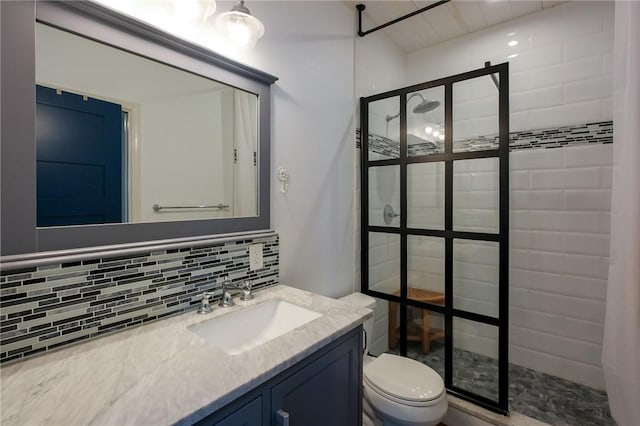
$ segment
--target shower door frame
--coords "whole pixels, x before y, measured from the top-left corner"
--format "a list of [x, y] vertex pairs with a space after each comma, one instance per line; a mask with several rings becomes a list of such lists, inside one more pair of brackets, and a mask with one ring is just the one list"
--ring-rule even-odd
[[[361, 291], [365, 294], [391, 302], [399, 303], [400, 309], [400, 353], [405, 357], [407, 353], [407, 306], [425, 309], [444, 315], [445, 327], [445, 386], [448, 393], [469, 401], [500, 414], [508, 414], [508, 318], [509, 188], [509, 67], [507, 62], [395, 90], [360, 98], [361, 182]], [[499, 158], [499, 226], [497, 234], [453, 230], [453, 162], [459, 160], [478, 159], [483, 158]], [[498, 242], [499, 250], [498, 318], [453, 307], [453, 239], [459, 239]], [[493, 78], [495, 74], [499, 75], [498, 94], [499, 145], [497, 149], [453, 153], [453, 84], [484, 76]], [[453, 385], [453, 317], [498, 327], [498, 402]], [[445, 162], [445, 230], [407, 228], [407, 164]], [[445, 242], [445, 306], [408, 299], [407, 236], [412, 235], [443, 238]], [[407, 94], [439, 86], [444, 86], [445, 102], [445, 150], [443, 154], [408, 156], [407, 133]], [[399, 97], [400, 117], [400, 158], [368, 161], [368, 132], [369, 103], [392, 97]], [[400, 227], [369, 225], [369, 167], [400, 166]], [[400, 297], [369, 289], [369, 232], [400, 235]]]

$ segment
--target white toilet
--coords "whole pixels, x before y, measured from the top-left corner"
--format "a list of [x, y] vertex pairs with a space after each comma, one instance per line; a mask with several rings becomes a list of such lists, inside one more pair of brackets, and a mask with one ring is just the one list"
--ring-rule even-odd
[[[365, 347], [363, 374], [364, 412], [366, 419], [362, 424], [366, 424], [370, 420], [373, 425], [382, 426], [434, 426], [438, 424], [446, 413], [448, 406], [444, 384], [442, 378], [431, 368], [415, 360], [385, 353], [376, 358], [369, 355]], [[360, 293], [354, 293], [339, 299], [345, 302], [358, 307], [375, 308], [375, 299]], [[374, 321], [372, 317], [364, 323], [368, 343], [372, 336]]]

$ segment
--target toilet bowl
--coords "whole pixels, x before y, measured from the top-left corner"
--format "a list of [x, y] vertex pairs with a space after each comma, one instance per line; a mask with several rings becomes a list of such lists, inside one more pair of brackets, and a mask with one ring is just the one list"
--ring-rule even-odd
[[[444, 384], [442, 378], [431, 368], [415, 360], [383, 352], [378, 358], [367, 355], [367, 346], [365, 348], [363, 363], [363, 404], [365, 416], [369, 418], [374, 425], [383, 426], [436, 426], [446, 413], [448, 406]], [[360, 293], [354, 293], [339, 299], [345, 302], [360, 307], [365, 307], [373, 310], [375, 306], [375, 299]], [[364, 326], [367, 336], [367, 344], [372, 335], [374, 319], [372, 318], [365, 322]]]

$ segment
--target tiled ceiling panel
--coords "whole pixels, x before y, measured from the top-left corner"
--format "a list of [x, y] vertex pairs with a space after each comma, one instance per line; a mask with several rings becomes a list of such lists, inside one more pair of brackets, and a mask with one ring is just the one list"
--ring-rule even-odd
[[[450, 3], [443, 4], [381, 30], [402, 50], [408, 53], [469, 33], [476, 31], [560, 4], [565, 1], [553, 0], [452, 0]], [[367, 6], [363, 14], [376, 26], [383, 24], [437, 2], [436, 1], [412, 0], [391, 0], [387, 1], [373, 0], [348, 2], [353, 6], [358, 3], [363, 3]], [[365, 25], [363, 31], [372, 28]]]

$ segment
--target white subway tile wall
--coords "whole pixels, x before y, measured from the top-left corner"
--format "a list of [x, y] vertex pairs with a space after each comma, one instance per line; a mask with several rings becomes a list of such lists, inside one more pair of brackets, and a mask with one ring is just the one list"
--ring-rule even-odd
[[[604, 389], [600, 358], [608, 271], [610, 196], [611, 187], [610, 172], [612, 157], [612, 144], [526, 152], [511, 152], [512, 170], [517, 169], [517, 179], [513, 181], [511, 189], [511, 215], [520, 215], [520, 220], [511, 222], [510, 283], [511, 290], [510, 305], [510, 356], [512, 362], [594, 387]], [[551, 356], [554, 362], [545, 362]]]
[[[415, 84], [483, 67], [486, 60], [496, 64], [508, 61], [510, 66], [510, 107], [511, 111], [510, 130], [512, 132], [611, 120], [614, 2], [595, 1], [591, 2], [569, 2], [501, 24], [408, 54], [408, 83]], [[464, 111], [463, 102], [478, 104], [492, 101], [497, 92], [477, 90], [455, 96], [454, 120], [486, 118], [487, 110], [479, 112], [470, 107], [473, 115], [455, 117], [456, 109]], [[465, 128], [473, 133], [473, 123], [466, 127], [460, 124], [460, 130]], [[519, 42], [514, 47], [506, 44], [513, 40]], [[488, 133], [476, 131], [475, 135]], [[487, 90], [492, 86], [485, 83]]]

